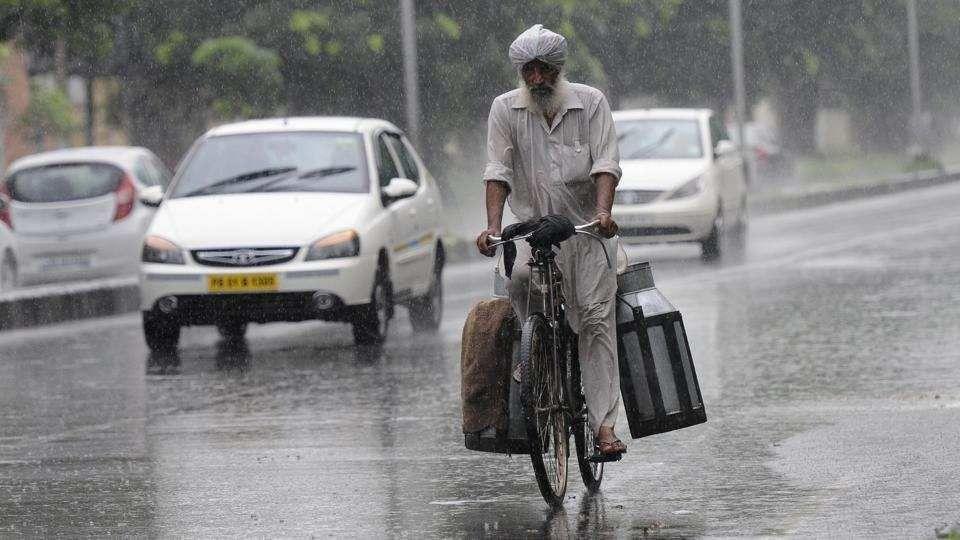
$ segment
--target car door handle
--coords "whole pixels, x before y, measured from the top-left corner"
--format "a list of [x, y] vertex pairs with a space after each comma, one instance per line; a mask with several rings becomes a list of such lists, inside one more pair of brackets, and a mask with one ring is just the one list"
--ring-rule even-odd
[[417, 214], [417, 210], [415, 209], [410, 209], [408, 212], [410, 216], [414, 216]]

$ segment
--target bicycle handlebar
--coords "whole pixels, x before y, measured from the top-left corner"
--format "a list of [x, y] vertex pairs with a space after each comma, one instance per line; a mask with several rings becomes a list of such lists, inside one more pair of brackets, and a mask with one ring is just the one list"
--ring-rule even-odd
[[[513, 242], [523, 240], [531, 236], [535, 231], [530, 232], [504, 241], [501, 236], [489, 235], [488, 238], [492, 243], [487, 247], [495, 247], [508, 242]], [[595, 220], [584, 225], [574, 226], [575, 234], [583, 234], [594, 235], [586, 230], [599, 224], [599, 220]]]
[[[586, 230], [599, 224], [599, 219], [592, 222], [574, 227], [575, 234], [583, 234], [600, 242], [609, 268], [613, 267], [605, 244], [602, 237], [588, 230]], [[530, 232], [504, 241], [501, 236], [488, 235], [488, 240], [492, 242], [488, 247], [493, 248], [506, 243], [520, 241], [530, 237], [535, 231]]]

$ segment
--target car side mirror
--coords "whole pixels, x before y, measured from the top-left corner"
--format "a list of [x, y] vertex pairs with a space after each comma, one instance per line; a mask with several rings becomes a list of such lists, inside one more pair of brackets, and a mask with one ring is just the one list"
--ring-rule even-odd
[[715, 147], [714, 152], [714, 157], [720, 157], [733, 152], [737, 151], [737, 145], [731, 141], [726, 139], [718, 141]]
[[163, 196], [163, 187], [157, 185], [145, 187], [145, 188], [141, 190], [139, 200], [146, 206], [155, 208], [160, 206]]
[[414, 181], [404, 178], [392, 178], [388, 185], [381, 189], [382, 194], [387, 198], [393, 200], [405, 198], [415, 195], [418, 189], [418, 185]]

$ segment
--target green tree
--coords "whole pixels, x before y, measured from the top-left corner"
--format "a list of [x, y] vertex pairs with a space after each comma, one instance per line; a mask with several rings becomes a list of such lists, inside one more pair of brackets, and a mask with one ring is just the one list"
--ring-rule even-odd
[[279, 57], [272, 51], [259, 47], [249, 39], [237, 36], [205, 40], [199, 45], [191, 56], [192, 62], [200, 71], [213, 108], [219, 117], [225, 119], [242, 118], [275, 113], [279, 104], [279, 95], [282, 79], [279, 69]]
[[44, 140], [47, 136], [63, 139], [75, 133], [79, 126], [73, 107], [65, 93], [58, 88], [32, 86], [29, 105], [19, 119], [20, 128], [34, 137], [38, 149], [42, 149]]

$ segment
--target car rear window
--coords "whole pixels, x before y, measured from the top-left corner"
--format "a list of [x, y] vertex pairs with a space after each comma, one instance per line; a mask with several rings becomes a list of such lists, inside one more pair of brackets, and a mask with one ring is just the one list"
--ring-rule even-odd
[[8, 187], [11, 197], [17, 201], [35, 203], [59, 202], [93, 198], [107, 195], [117, 189], [122, 176], [122, 170], [112, 165], [101, 163], [75, 163], [42, 166], [20, 170], [11, 175], [8, 181]]
[[172, 198], [233, 193], [272, 192], [368, 192], [370, 187], [362, 136], [356, 133], [330, 132], [271, 132], [219, 136], [211, 137], [201, 142], [188, 158], [173, 188]]

